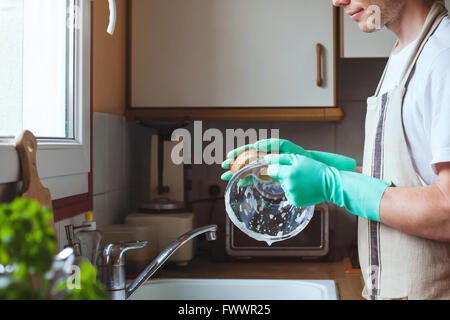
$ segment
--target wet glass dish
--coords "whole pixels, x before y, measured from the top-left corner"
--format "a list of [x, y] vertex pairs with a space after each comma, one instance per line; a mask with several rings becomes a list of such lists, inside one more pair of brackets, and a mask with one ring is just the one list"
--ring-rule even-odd
[[289, 204], [280, 183], [267, 175], [268, 164], [262, 161], [260, 161], [246, 166], [233, 175], [226, 188], [225, 195], [225, 204], [227, 213], [232, 222], [242, 231], [251, 237], [259, 241], [264, 241], [269, 245], [275, 242], [286, 240], [295, 236], [301, 232], [308, 224], [314, 213], [314, 206], [305, 207], [299, 208]]

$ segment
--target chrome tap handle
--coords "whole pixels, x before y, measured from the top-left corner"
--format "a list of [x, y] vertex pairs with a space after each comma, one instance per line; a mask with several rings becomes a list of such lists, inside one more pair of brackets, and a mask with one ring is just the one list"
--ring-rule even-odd
[[115, 266], [124, 265], [125, 263], [125, 258], [124, 254], [129, 250], [138, 249], [145, 247], [148, 243], [148, 241], [134, 241], [130, 242], [123, 242], [111, 243], [106, 246], [103, 250], [104, 265], [108, 265], [107, 264]]
[[103, 283], [113, 299], [125, 299], [126, 295], [125, 293], [126, 285], [125, 262], [125, 253], [129, 250], [144, 248], [148, 243], [148, 241], [134, 241], [132, 242], [120, 242], [107, 244], [102, 252], [102, 257], [101, 278]]

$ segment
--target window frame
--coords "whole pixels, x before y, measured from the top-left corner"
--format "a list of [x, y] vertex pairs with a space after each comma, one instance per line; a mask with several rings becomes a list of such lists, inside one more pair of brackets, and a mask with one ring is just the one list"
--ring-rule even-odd
[[[53, 186], [55, 190], [61, 185], [65, 185], [63, 190], [58, 190], [56, 197], [52, 197], [55, 209], [55, 221], [59, 220], [56, 210], [62, 209], [64, 218], [81, 213], [86, 209], [92, 209], [92, 175], [91, 171], [92, 163], [91, 146], [92, 142], [91, 73], [91, 55], [92, 21], [91, 17], [92, 5], [91, 0], [74, 0], [74, 9], [79, 8], [80, 29], [74, 32], [75, 36], [74, 73], [74, 110], [73, 114], [74, 120], [74, 139], [38, 139], [37, 164], [40, 178], [49, 182], [51, 191]], [[14, 138], [0, 138], [0, 184], [19, 182], [21, 178], [20, 169], [20, 163]], [[74, 199], [87, 201], [81, 208], [71, 213], [67, 211], [65, 204], [73, 205]], [[52, 178], [59, 178], [58, 182], [52, 182]], [[75, 206], [80, 207], [79, 201]], [[82, 180], [79, 175], [83, 175]], [[77, 179], [72, 178], [77, 175]], [[80, 190], [86, 191], [80, 193]]]

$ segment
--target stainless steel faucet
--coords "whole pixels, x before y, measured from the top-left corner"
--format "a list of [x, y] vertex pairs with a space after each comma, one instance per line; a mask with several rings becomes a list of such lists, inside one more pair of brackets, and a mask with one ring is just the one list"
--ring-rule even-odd
[[170, 244], [145, 268], [128, 288], [126, 287], [125, 266], [125, 252], [129, 250], [141, 248], [147, 245], [147, 241], [127, 242], [122, 242], [109, 244], [103, 249], [102, 256], [102, 261], [101, 278], [112, 300], [125, 300], [131, 295], [149, 279], [167, 260], [171, 255], [187, 242], [200, 235], [205, 233], [208, 241], [216, 240], [217, 225], [208, 225], [208, 226], [197, 228], [182, 235]]

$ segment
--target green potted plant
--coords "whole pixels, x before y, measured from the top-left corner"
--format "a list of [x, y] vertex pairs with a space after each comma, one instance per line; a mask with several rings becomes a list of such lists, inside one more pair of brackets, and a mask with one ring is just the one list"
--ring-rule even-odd
[[97, 281], [97, 269], [87, 261], [83, 261], [78, 268], [77, 286], [70, 285], [71, 274], [64, 274], [56, 278], [52, 269], [55, 265], [55, 259], [57, 248], [54, 229], [50, 225], [52, 213], [49, 209], [40, 206], [37, 201], [22, 198], [18, 198], [11, 203], [0, 204], [0, 300], [37, 300], [54, 299], [77, 300], [100, 300], [107, 299], [107, 294], [102, 284]]

